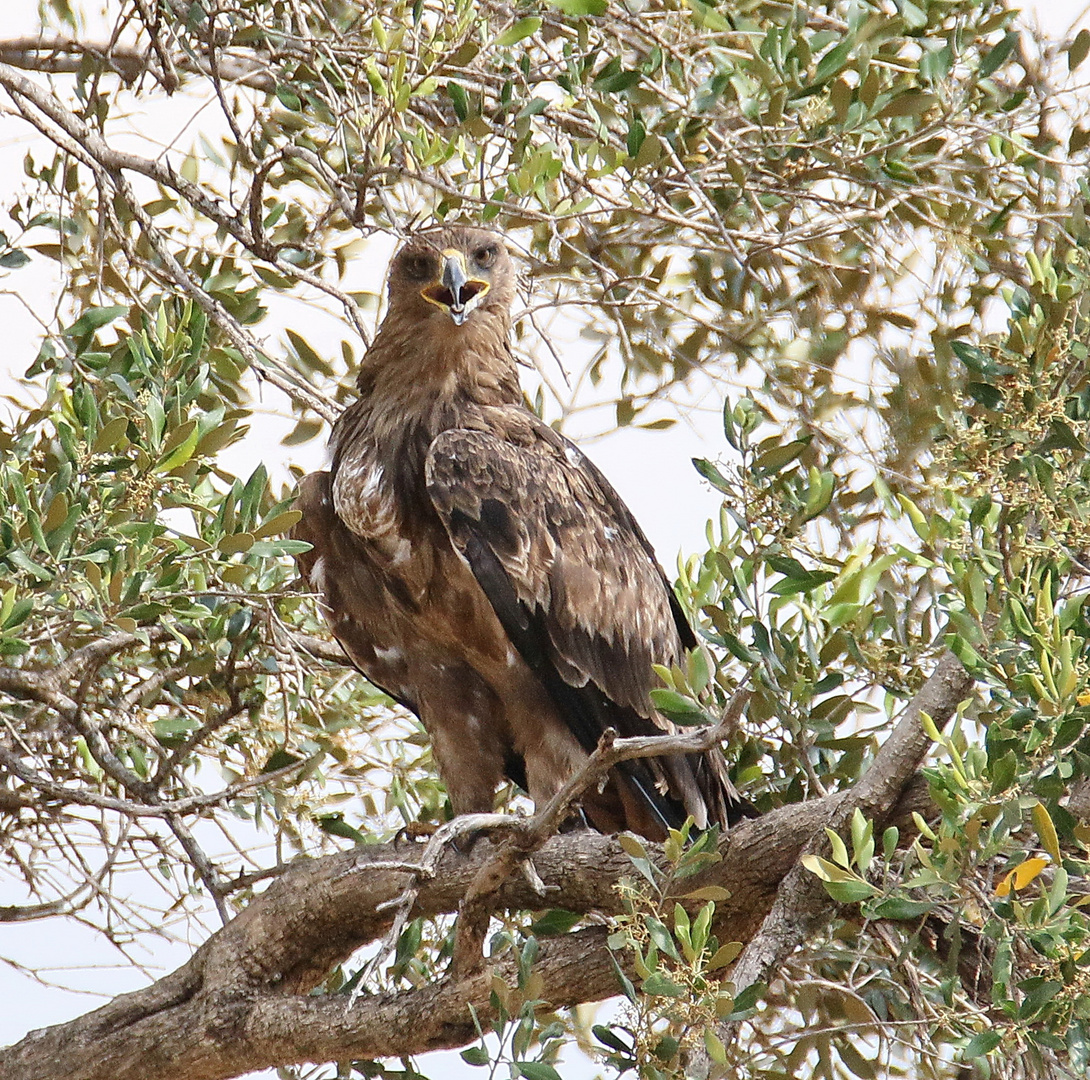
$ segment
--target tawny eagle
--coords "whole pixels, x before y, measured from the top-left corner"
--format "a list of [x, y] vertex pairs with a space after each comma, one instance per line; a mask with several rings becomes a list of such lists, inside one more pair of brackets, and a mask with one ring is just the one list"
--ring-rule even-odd
[[[359, 367], [357, 400], [346, 409], [331, 433], [331, 468], [303, 478], [296, 507], [303, 512], [293, 534], [314, 546], [298, 560], [338, 641], [359, 670], [423, 721], [455, 814], [492, 811], [497, 785], [513, 779], [541, 806], [586, 759], [607, 727], [626, 737], [673, 730], [652, 705], [653, 663], [673, 665], [697, 642], [644, 533], [611, 485], [579, 449], [525, 407], [508, 338], [516, 272], [500, 235], [477, 228], [444, 228], [420, 233], [397, 252], [388, 275], [388, 313]], [[738, 806], [720, 751], [623, 762], [603, 789], [584, 796], [583, 810], [592, 825], [607, 833], [627, 828], [657, 840], [691, 814], [697, 825], [726, 824]]]

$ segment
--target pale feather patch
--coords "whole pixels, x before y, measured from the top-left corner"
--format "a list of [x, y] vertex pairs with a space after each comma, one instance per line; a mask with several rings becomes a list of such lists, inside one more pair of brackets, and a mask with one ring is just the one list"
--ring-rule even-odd
[[373, 539], [387, 536], [398, 529], [398, 519], [394, 495], [385, 481], [384, 467], [369, 454], [360, 454], [343, 461], [334, 478], [333, 485], [333, 500], [336, 513], [357, 534]]
[[366, 499], [374, 496], [379, 492], [382, 482], [384, 474], [383, 468], [381, 464], [375, 464], [371, 468], [364, 471], [361, 462], [361, 467], [357, 470], [366, 476], [360, 491], [361, 497]]

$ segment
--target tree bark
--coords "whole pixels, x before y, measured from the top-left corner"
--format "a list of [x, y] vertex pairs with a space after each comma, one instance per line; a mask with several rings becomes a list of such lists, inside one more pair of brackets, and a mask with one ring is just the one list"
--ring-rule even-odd
[[[308, 995], [330, 970], [360, 946], [383, 935], [391, 920], [390, 906], [410, 885], [419, 890], [412, 917], [455, 912], [480, 867], [496, 853], [484, 840], [469, 853], [445, 851], [432, 878], [418, 882], [402, 867], [420, 862], [420, 845], [394, 842], [293, 864], [268, 890], [204, 943], [184, 966], [145, 989], [125, 995], [73, 1021], [33, 1033], [0, 1054], [0, 1075], [6, 1080], [222, 1080], [250, 1070], [308, 1062], [406, 1055], [464, 1045], [476, 1038], [468, 1004], [485, 1024], [493, 1017], [490, 1001], [494, 975], [515, 986], [515, 967], [511, 957], [494, 958], [459, 982], [446, 979], [419, 989], [358, 997]], [[750, 941], [771, 907], [780, 884], [806, 843], [850, 793], [782, 808], [740, 825], [721, 838], [722, 860], [685, 887], [720, 884], [732, 894], [717, 905], [720, 940]], [[615, 838], [583, 832], [553, 837], [532, 858], [547, 894], [544, 900], [527, 876], [512, 876], [494, 896], [493, 910], [562, 907], [574, 911], [616, 913], [622, 908], [614, 885], [634, 871]], [[559, 1008], [610, 996], [619, 991], [605, 946], [606, 927], [592, 927], [544, 941], [535, 970], [542, 979], [541, 997]], [[925, 782], [918, 779], [898, 802], [896, 818], [928, 807]]]

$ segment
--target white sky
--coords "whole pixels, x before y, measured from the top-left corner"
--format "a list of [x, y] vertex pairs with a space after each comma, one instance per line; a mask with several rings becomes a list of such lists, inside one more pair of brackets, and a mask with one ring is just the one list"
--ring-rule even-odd
[[[589, 452], [619, 490], [651, 538], [669, 574], [679, 551], [702, 551], [706, 519], [719, 508], [716, 494], [698, 481], [689, 460], [694, 456], [716, 457], [724, 448], [717, 401], [663, 433], [626, 429], [595, 442]], [[145, 986], [149, 977], [136, 970], [92, 932], [68, 919], [58, 918], [37, 923], [0, 925], [0, 955], [38, 970], [61, 985], [45, 987], [0, 962], [0, 1045], [20, 1038], [30, 1029], [50, 1025], [83, 1013], [115, 994]], [[57, 271], [54, 262], [36, 256], [30, 265], [0, 280], [0, 322], [10, 343], [0, 358], [0, 394], [10, 392], [12, 382], [30, 365], [37, 350], [41, 329], [33, 311], [48, 309], [57, 293]], [[259, 407], [264, 417], [234, 466], [245, 473], [275, 445], [285, 459], [308, 468], [321, 464], [320, 446], [280, 450], [279, 440], [291, 427], [278, 394], [273, 390]], [[34, 140], [23, 120], [0, 110], [0, 197], [8, 202], [23, 183], [22, 158]], [[1081, 0], [1035, 0], [1022, 6], [1051, 36], [1063, 37], [1073, 23], [1086, 23], [1088, 5]], [[0, 36], [11, 38], [37, 32], [36, 0], [3, 0]], [[184, 147], [191, 139], [183, 130], [193, 116], [193, 102], [181, 101], [155, 117], [154, 129]], [[199, 940], [172, 944], [156, 941], [148, 966], [161, 975], [185, 961]], [[352, 267], [352, 279], [344, 288], [379, 291], [386, 261], [369, 258]], [[337, 320], [315, 318], [307, 332], [312, 345], [334, 349], [343, 333]], [[452, 1054], [425, 1058], [425, 1071], [453, 1077], [480, 1075]], [[272, 349], [281, 338], [282, 326], [298, 322], [298, 310], [289, 303], [258, 329]], [[571, 1062], [562, 1070], [570, 1080], [596, 1075], [586, 1062]], [[554, 378], [552, 362], [542, 349], [541, 362]], [[0, 905], [24, 899], [0, 895]]]

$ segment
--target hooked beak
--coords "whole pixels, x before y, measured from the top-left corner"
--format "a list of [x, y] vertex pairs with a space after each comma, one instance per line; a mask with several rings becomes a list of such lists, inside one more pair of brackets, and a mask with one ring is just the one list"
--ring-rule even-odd
[[440, 281], [429, 286], [420, 293], [424, 299], [446, 310], [456, 325], [462, 325], [470, 313], [487, 293], [490, 287], [488, 281], [467, 277], [464, 253], [451, 249], [443, 251], [444, 262]]

